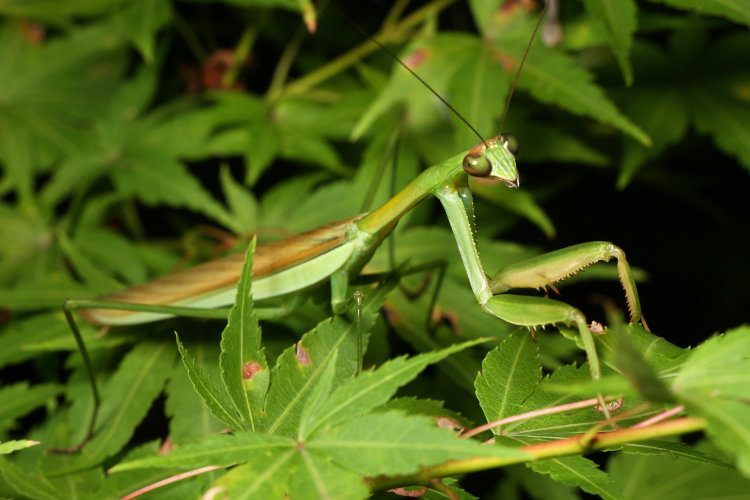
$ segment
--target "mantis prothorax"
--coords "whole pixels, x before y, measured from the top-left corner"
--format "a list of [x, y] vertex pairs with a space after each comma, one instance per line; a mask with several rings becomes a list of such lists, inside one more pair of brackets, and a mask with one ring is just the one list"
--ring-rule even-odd
[[[439, 199], [449, 220], [473, 293], [479, 305], [485, 312], [510, 323], [531, 328], [560, 324], [576, 327], [588, 358], [592, 378], [599, 378], [600, 367], [596, 349], [584, 314], [575, 307], [547, 298], [504, 293], [516, 288], [545, 288], [594, 263], [615, 259], [633, 323], [643, 320], [633, 277], [623, 251], [612, 243], [600, 241], [575, 245], [506, 267], [489, 278], [479, 257], [475, 235], [472, 230], [473, 204], [468, 182], [469, 177], [502, 181], [510, 190], [519, 186], [519, 176], [515, 160], [518, 144], [512, 135], [502, 133], [495, 138], [481, 142], [475, 147], [428, 168], [382, 206], [370, 212], [331, 223], [281, 241], [258, 247], [255, 252], [253, 267], [253, 297], [255, 301], [290, 294], [330, 281], [332, 310], [337, 314], [343, 312], [350, 301], [348, 286], [351, 279], [359, 274], [378, 247], [410, 209], [431, 194]], [[159, 320], [174, 315], [209, 317], [224, 317], [227, 311], [212, 309], [233, 304], [244, 256], [237, 254], [200, 265], [132, 288], [104, 296], [95, 301], [70, 301], [65, 309], [77, 308], [86, 320], [99, 325], [130, 325]]]

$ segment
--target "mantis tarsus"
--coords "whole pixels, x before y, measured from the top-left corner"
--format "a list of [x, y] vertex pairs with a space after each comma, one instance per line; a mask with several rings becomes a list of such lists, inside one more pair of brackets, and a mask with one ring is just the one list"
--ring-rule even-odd
[[[517, 145], [512, 135], [501, 134], [425, 170], [402, 190], [380, 207], [370, 212], [334, 222], [281, 241], [258, 247], [255, 253], [253, 269], [253, 295], [256, 300], [292, 294], [329, 280], [331, 284], [331, 306], [335, 314], [343, 313], [350, 301], [349, 284], [360, 272], [378, 247], [394, 228], [403, 215], [428, 196], [433, 195], [439, 199], [449, 220], [475, 299], [485, 312], [513, 324], [534, 328], [547, 325], [562, 324], [576, 327], [589, 360], [592, 377], [599, 378], [600, 370], [596, 349], [584, 315], [577, 309], [564, 303], [546, 298], [505, 293], [514, 288], [545, 288], [594, 263], [615, 258], [633, 322], [642, 320], [637, 292], [631, 271], [622, 250], [609, 242], [590, 242], [569, 247], [506, 267], [488, 279], [477, 249], [476, 237], [472, 229], [474, 208], [468, 182], [469, 177], [501, 181], [510, 189], [518, 187], [519, 178], [515, 160]], [[244, 255], [237, 254], [210, 262], [136, 287], [102, 297], [96, 301], [69, 301], [66, 309], [82, 309], [81, 315], [91, 322], [104, 325], [127, 325], [159, 320], [172, 315], [223, 317], [227, 311], [212, 309], [233, 303]]]

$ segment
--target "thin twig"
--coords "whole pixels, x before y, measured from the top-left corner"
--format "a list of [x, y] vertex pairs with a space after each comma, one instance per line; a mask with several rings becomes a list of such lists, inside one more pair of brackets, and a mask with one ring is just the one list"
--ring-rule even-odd
[[[276, 97], [304, 93], [315, 86], [342, 72], [379, 48], [367, 40], [324, 66], [290, 83]], [[387, 30], [382, 30], [372, 36], [382, 43], [394, 43], [402, 41], [408, 30], [436, 12], [438, 12], [457, 0], [439, 0], [425, 6], [409, 15]]]
[[649, 426], [667, 419], [682, 412], [685, 409], [683, 405], [680, 405], [672, 409], [661, 413], [651, 418], [634, 425], [630, 428], [640, 428]]
[[196, 469], [175, 475], [165, 479], [158, 481], [133, 492], [121, 498], [120, 500], [130, 500], [132, 499], [159, 488], [182, 480], [215, 470], [225, 468], [221, 466], [208, 466]]
[[536, 410], [521, 414], [515, 415], [491, 422], [475, 428], [461, 434], [460, 438], [468, 438], [490, 429], [510, 423], [534, 418], [545, 415], [559, 413], [567, 411], [589, 407], [599, 404], [599, 398], [592, 398], [586, 400], [553, 407]]

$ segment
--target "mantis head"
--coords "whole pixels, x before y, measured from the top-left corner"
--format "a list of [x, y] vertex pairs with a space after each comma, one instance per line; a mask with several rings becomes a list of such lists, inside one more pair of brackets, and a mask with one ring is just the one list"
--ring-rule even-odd
[[519, 146], [517, 139], [511, 134], [505, 133], [480, 143], [470, 150], [464, 158], [463, 163], [463, 168], [466, 173], [474, 177], [488, 178], [503, 181], [508, 187], [515, 188], [519, 187], [519, 176], [515, 161], [515, 157], [518, 152]]

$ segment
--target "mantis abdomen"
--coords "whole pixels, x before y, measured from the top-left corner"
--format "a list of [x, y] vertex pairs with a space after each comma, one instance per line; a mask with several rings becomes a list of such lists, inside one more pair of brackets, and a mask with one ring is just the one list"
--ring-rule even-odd
[[[347, 233], [352, 224], [364, 216], [358, 215], [321, 226], [306, 232], [285, 239], [260, 246], [255, 250], [253, 266], [254, 288], [254, 297], [260, 299], [292, 292], [324, 280], [330, 273], [325, 267], [338, 268], [351, 253], [347, 240]], [[245, 257], [244, 253], [237, 253], [150, 281], [141, 285], [102, 296], [97, 300], [153, 305], [193, 307], [221, 307], [234, 303], [234, 295]], [[79, 312], [89, 322], [102, 325], [126, 325], [158, 320], [169, 316], [155, 313], [109, 309], [84, 309]]]

